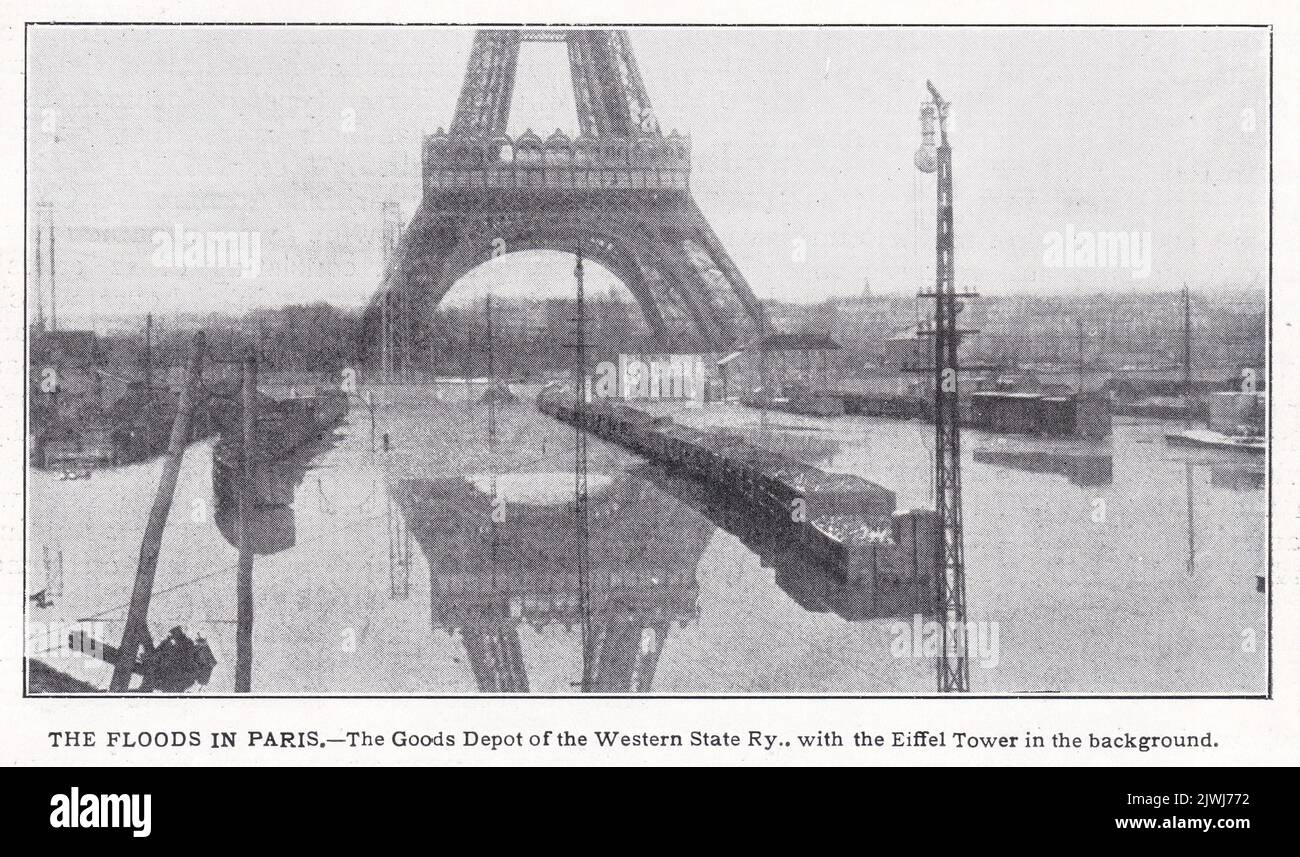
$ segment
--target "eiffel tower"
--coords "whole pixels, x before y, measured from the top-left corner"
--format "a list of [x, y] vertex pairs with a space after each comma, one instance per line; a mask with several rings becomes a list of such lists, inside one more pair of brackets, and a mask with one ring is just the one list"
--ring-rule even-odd
[[[423, 200], [402, 237], [366, 317], [367, 342], [376, 342], [383, 301], [412, 310], [411, 324], [395, 326], [390, 336], [433, 336], [426, 324], [436, 306], [463, 275], [496, 255], [532, 249], [581, 252], [616, 274], [635, 298], [656, 346], [666, 351], [724, 352], [753, 339], [762, 309], [690, 194], [690, 138], [674, 131], [664, 136], [646, 92], [625, 30], [514, 29], [477, 31], [450, 133], [441, 129], [423, 139]], [[527, 40], [566, 43], [580, 128], [575, 138], [558, 129], [544, 139], [530, 130], [512, 139], [506, 131], [521, 44]], [[428, 350], [390, 342], [390, 354], [417, 354]]]

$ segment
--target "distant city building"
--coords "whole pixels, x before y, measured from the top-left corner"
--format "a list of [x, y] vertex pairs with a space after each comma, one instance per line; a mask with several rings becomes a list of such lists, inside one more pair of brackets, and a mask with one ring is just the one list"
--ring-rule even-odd
[[[934, 370], [933, 343], [934, 337], [929, 331], [929, 325], [923, 322], [919, 324], [914, 324], [894, 334], [884, 341], [881, 356], [881, 367], [904, 372], [925, 372]], [[968, 345], [969, 335], [959, 336], [958, 357], [959, 366], [969, 362], [970, 352]]]
[[811, 333], [772, 333], [742, 350], [724, 358], [718, 367], [730, 394], [748, 394], [761, 388], [772, 395], [781, 396], [796, 388], [822, 390], [834, 387], [841, 373], [840, 364], [841, 345], [826, 335]]
[[60, 330], [41, 332], [32, 344], [33, 362], [42, 361], [66, 368], [89, 368], [96, 365], [100, 360], [99, 339], [93, 330]]

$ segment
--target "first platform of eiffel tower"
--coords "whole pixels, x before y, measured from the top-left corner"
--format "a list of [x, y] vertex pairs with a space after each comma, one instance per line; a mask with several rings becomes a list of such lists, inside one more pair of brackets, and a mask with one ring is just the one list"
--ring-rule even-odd
[[[464, 274], [501, 252], [541, 249], [583, 253], [617, 275], [635, 298], [656, 343], [665, 350], [723, 352], [752, 340], [763, 310], [690, 194], [691, 139], [674, 131], [664, 136], [648, 97], [626, 31], [602, 29], [493, 29], [476, 31], [451, 131], [441, 129], [423, 139], [423, 202], [402, 237], [376, 301], [399, 297], [413, 312], [417, 326]], [[506, 132], [521, 43], [528, 41], [564, 42], [567, 48], [580, 129], [575, 137], [558, 129], [544, 138], [530, 130], [512, 139]]]

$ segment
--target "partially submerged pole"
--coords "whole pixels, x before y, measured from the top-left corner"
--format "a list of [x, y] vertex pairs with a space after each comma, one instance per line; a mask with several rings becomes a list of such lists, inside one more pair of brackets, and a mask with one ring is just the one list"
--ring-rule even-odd
[[50, 327], [51, 331], [57, 331], [58, 318], [57, 313], [57, 293], [55, 259], [55, 235], [53, 209], [51, 206], [50, 213], [49, 235], [50, 287], [50, 306], [51, 318]]
[[252, 580], [253, 570], [253, 543], [252, 524], [255, 504], [254, 477], [254, 465], [256, 454], [256, 406], [257, 362], [255, 353], [250, 349], [246, 354], [243, 367], [241, 404], [243, 429], [239, 502], [239, 568], [237, 582], [236, 655], [234, 689], [236, 693], [248, 693], [251, 689], [253, 602]]
[[1080, 399], [1084, 393], [1085, 353], [1085, 340], [1084, 323], [1082, 319], [1078, 317], [1076, 324], [1077, 373], [1076, 386], [1076, 409]]
[[470, 380], [472, 347], [472, 321], [467, 320], [466, 325], [466, 346], [463, 359], [463, 370], [466, 393], [466, 403], [468, 408], [472, 409], [473, 405], [473, 401]]
[[201, 330], [194, 335], [184, 385], [182, 389], [156, 494], [142, 541], [130, 605], [109, 690], [118, 693], [128, 691], [139, 648], [148, 640], [147, 617], [161, 544], [185, 449], [189, 441], [192, 415], [198, 395], [198, 388], [205, 348], [204, 334]]
[[144, 357], [144, 379], [146, 394], [152, 398], [153, 385], [152, 360], [152, 328], [153, 324], [152, 313], [146, 313]]
[[372, 454], [376, 450], [376, 432], [375, 405], [372, 391], [368, 388], [364, 393], [363, 399], [369, 413], [370, 429], [370, 447]]

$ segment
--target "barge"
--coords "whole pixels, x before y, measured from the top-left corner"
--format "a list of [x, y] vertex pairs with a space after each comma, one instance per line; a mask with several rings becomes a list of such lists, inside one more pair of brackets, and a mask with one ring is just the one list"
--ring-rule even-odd
[[[263, 465], [282, 461], [302, 447], [328, 433], [346, 417], [349, 407], [348, 395], [340, 390], [327, 389], [310, 395], [278, 399], [259, 393], [253, 459], [257, 467], [254, 473], [270, 473]], [[213, 485], [227, 485], [242, 466], [244, 453], [243, 447], [242, 408], [237, 396], [214, 394], [210, 407], [220, 436], [213, 449]], [[278, 505], [287, 502], [272, 486], [281, 484], [283, 480], [254, 478], [259, 503]]]
[[1207, 429], [1190, 429], [1185, 431], [1165, 434], [1166, 443], [1171, 446], [1178, 446], [1261, 454], [1267, 449], [1264, 437], [1258, 434], [1247, 434], [1229, 435]]

